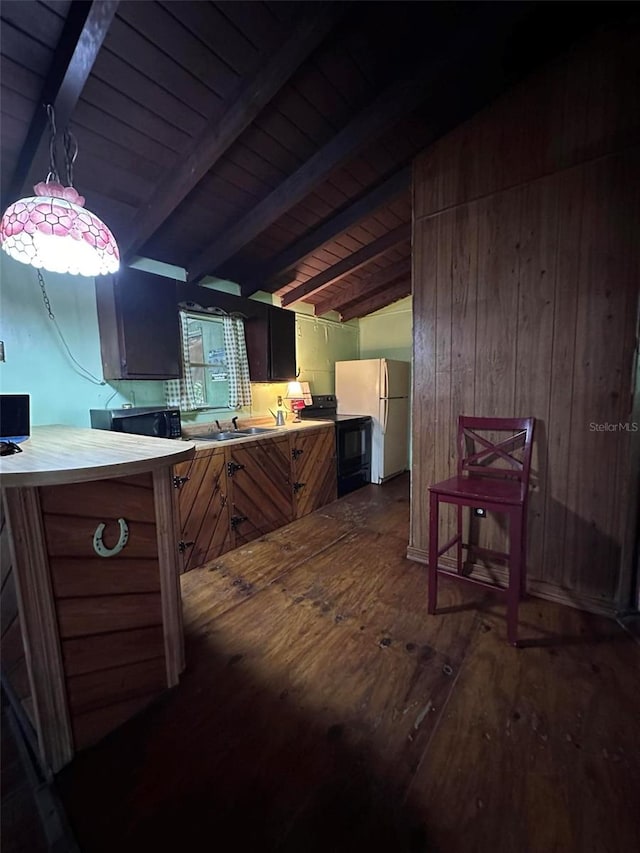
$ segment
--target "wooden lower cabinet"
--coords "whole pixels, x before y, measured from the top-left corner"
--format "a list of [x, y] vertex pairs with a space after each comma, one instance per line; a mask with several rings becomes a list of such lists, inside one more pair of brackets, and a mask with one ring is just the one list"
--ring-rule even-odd
[[332, 423], [326, 427], [309, 429], [220, 448], [198, 450], [193, 460], [175, 467], [181, 533], [179, 547], [183, 555], [183, 572], [196, 568], [230, 550], [260, 537], [336, 499], [337, 491], [335, 431]]
[[178, 489], [178, 501], [181, 535], [178, 547], [182, 555], [183, 572], [201, 565], [233, 548], [229, 515], [227, 461], [227, 451], [223, 448], [197, 451], [195, 457], [188, 462], [173, 467]]
[[337, 476], [335, 434], [333, 429], [321, 428], [317, 430], [306, 430], [293, 433], [290, 438], [292, 463], [294, 506], [294, 518], [299, 518], [335, 500], [337, 496]]
[[288, 435], [228, 447], [230, 480], [231, 520], [234, 542], [232, 547], [237, 547], [286, 524], [293, 519], [290, 449]]

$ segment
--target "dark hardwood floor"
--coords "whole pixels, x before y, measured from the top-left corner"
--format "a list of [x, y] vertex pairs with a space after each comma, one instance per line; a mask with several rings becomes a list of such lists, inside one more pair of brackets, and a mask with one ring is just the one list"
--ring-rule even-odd
[[521, 633], [527, 645], [517, 651], [506, 644], [504, 610], [499, 601], [443, 580], [439, 615], [426, 616], [426, 567], [406, 560], [410, 486], [406, 476], [381, 487], [369, 486], [183, 577], [188, 666], [179, 687], [93, 748], [81, 754], [59, 776], [56, 784], [83, 853], [142, 851], [389, 851], [578, 853], [640, 850], [637, 792], [640, 788], [640, 647], [617, 623], [532, 598], [522, 606]]

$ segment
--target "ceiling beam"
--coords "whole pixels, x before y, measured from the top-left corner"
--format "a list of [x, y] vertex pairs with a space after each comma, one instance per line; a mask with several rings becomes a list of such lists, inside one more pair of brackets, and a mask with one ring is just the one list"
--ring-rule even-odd
[[306, 15], [276, 53], [268, 58], [234, 98], [225, 113], [212, 119], [176, 167], [160, 184], [139, 210], [123, 243], [122, 253], [128, 257], [136, 253], [158, 229], [204, 176], [209, 171], [282, 88], [302, 63], [317, 48], [333, 27], [340, 12], [338, 6], [321, 4], [313, 13]]
[[411, 274], [411, 268], [412, 264], [411, 257], [407, 257], [375, 273], [368, 278], [360, 282], [354, 283], [344, 290], [329, 296], [315, 305], [315, 314], [319, 316], [332, 310], [341, 312], [352, 307], [364, 299], [377, 293], [391, 284], [401, 277], [405, 278]]
[[356, 223], [409, 189], [411, 182], [411, 166], [406, 166], [361, 196], [354, 202], [291, 245], [270, 262], [261, 272], [260, 281], [256, 276], [253, 282], [242, 287], [242, 296], [250, 296], [258, 290], [272, 293], [294, 280], [296, 265], [325, 244], [346, 231]]
[[395, 246], [411, 238], [411, 223], [407, 222], [368, 244], [337, 263], [284, 294], [282, 298], [282, 305], [287, 306], [294, 302], [324, 289], [371, 262]]
[[14, 200], [20, 196], [33, 164], [42, 162], [42, 180], [48, 172], [49, 156], [47, 152], [48, 141], [45, 137], [48, 121], [45, 105], [52, 104], [55, 111], [57, 129], [61, 133], [67, 127], [112, 21], [118, 6], [117, 0], [94, 0], [94, 2], [76, 2], [72, 3], [49, 69], [8, 190], [8, 200]]
[[[429, 89], [452, 63], [451, 46], [447, 45], [439, 54], [434, 56], [413, 75], [390, 86], [367, 108], [360, 113], [298, 169], [252, 209], [218, 236], [211, 246], [197, 256], [188, 266], [189, 280], [196, 282], [206, 274], [214, 274], [222, 264], [320, 185], [337, 168], [351, 159], [363, 148], [406, 115], [416, 109], [427, 96]], [[479, 38], [476, 31], [458, 34], [457, 47], [471, 44]]]
[[410, 277], [399, 281], [391, 287], [365, 299], [351, 307], [340, 312], [342, 321], [346, 322], [353, 319], [360, 318], [380, 309], [402, 298], [411, 294], [411, 282]]
[[523, 12], [519, 4], [513, 4], [514, 10], [505, 15], [503, 9], [494, 10], [478, 19], [478, 14], [471, 14], [442, 41], [438, 50], [426, 51], [427, 57], [407, 79], [397, 81], [382, 92], [373, 103], [357, 115], [325, 145], [260, 202], [220, 233], [213, 243], [187, 264], [189, 281], [198, 282], [204, 275], [217, 273], [222, 264], [234, 255], [326, 180], [333, 171], [350, 160], [385, 131], [430, 99], [451, 102], [451, 93], [443, 91], [452, 72], [454, 77], [463, 71], [468, 77], [474, 64], [491, 55], [494, 47], [504, 36], [504, 32]]

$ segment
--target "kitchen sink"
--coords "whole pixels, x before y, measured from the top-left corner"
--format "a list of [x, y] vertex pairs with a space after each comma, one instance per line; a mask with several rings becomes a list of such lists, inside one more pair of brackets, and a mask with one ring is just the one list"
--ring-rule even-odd
[[222, 431], [188, 436], [188, 439], [211, 441], [218, 441], [237, 440], [250, 437], [274, 432], [275, 430], [271, 428], [266, 428], [253, 427], [241, 430]]
[[193, 439], [194, 440], [223, 441], [244, 438], [248, 435], [235, 431], [223, 431], [221, 432], [213, 432], [204, 434], [192, 435], [188, 437], [189, 440]]

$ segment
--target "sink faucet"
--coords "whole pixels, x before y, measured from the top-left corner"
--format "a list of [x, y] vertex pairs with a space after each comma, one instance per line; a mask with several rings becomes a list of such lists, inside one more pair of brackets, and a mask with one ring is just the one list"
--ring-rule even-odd
[[219, 432], [220, 430], [221, 432], [221, 427], [220, 423], [218, 419], [216, 419], [215, 422], [216, 426]]
[[230, 419], [232, 420], [233, 428], [234, 430], [238, 430], [238, 426], [237, 421], [238, 421], [238, 417], [237, 416]]

